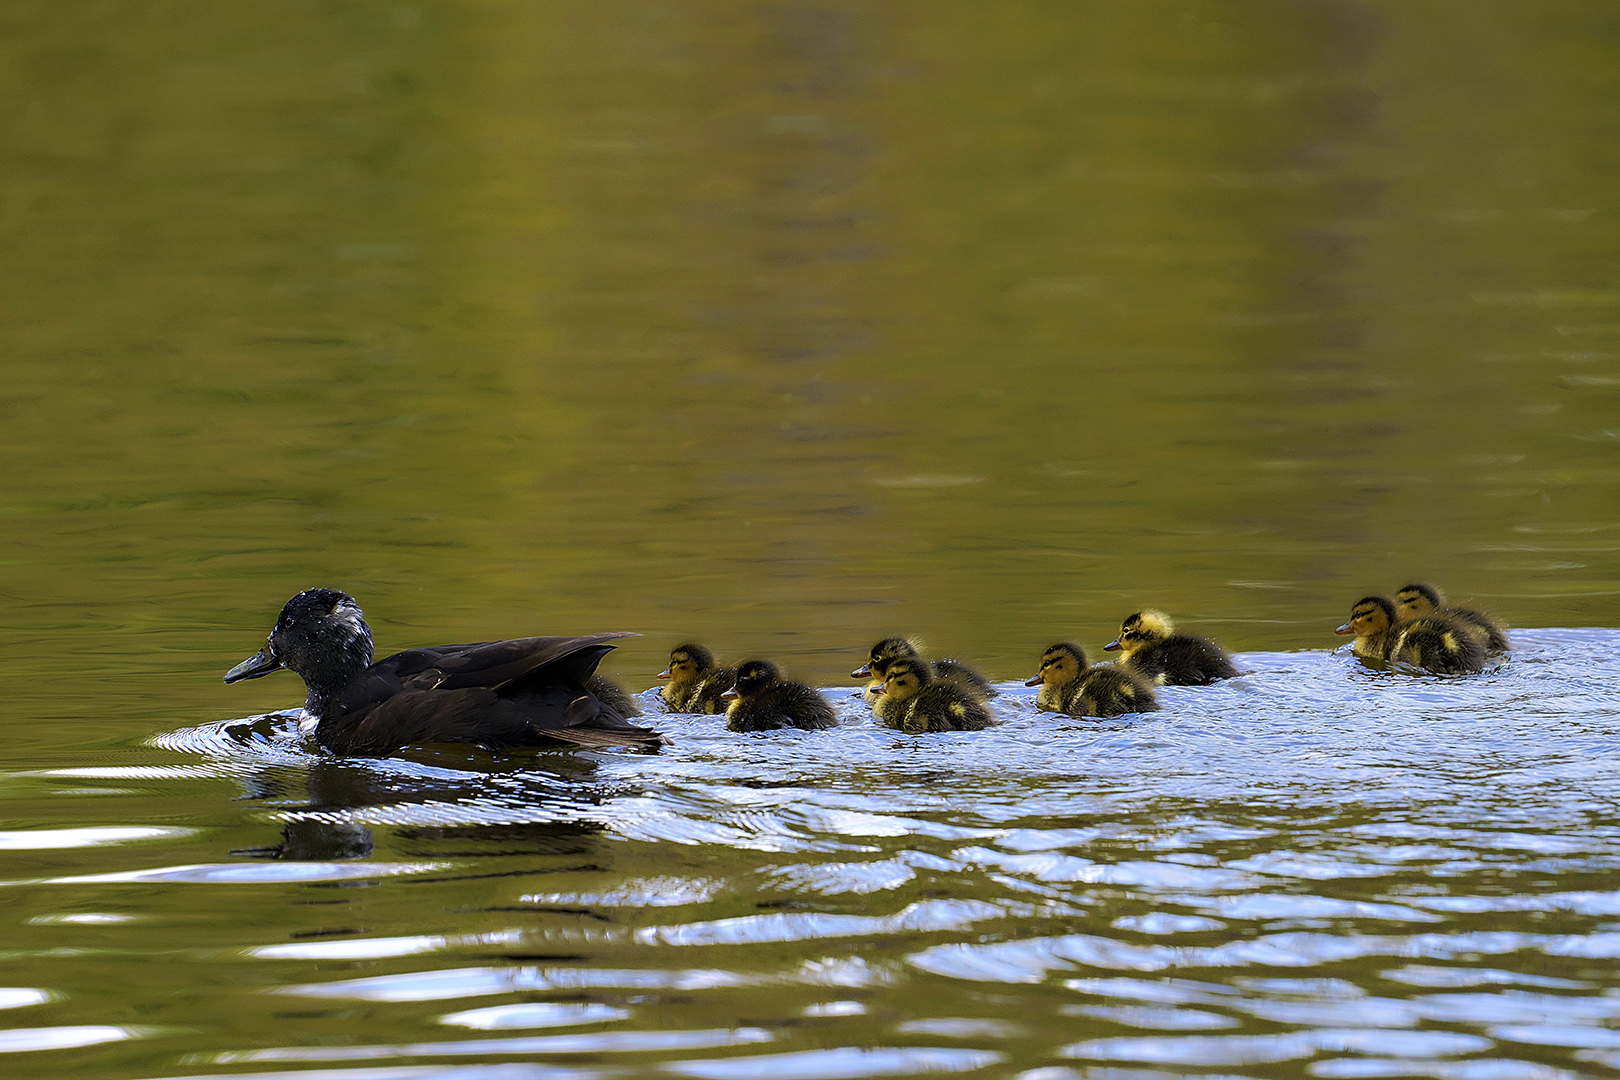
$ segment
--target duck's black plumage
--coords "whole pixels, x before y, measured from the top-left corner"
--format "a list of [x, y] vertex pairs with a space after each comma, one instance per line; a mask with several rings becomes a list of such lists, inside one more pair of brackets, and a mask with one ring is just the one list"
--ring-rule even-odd
[[834, 727], [838, 720], [833, 709], [819, 693], [804, 684], [783, 679], [780, 670], [770, 661], [750, 660], [742, 663], [736, 668], [735, 699], [727, 709], [727, 728], [732, 731], [756, 732], [793, 728], [812, 730]]
[[637, 635], [621, 632], [572, 637], [537, 637], [409, 649], [373, 663], [372, 635], [354, 598], [334, 589], [314, 589], [297, 594], [284, 608], [263, 650], [226, 673], [226, 683], [260, 677], [283, 667], [301, 676], [308, 690], [306, 710], [317, 718], [316, 739], [324, 749], [343, 755], [380, 755], [419, 743], [471, 743], [494, 749], [556, 744], [658, 748], [665, 740], [655, 731], [633, 725], [587, 687], [599, 662], [613, 647], [612, 640]]

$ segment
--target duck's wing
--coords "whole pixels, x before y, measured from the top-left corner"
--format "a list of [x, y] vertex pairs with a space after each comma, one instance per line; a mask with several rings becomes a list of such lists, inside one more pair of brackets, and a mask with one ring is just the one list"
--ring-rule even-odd
[[489, 688], [405, 690], [351, 712], [323, 720], [316, 733], [323, 746], [336, 753], [358, 755], [387, 754], [407, 746], [440, 743], [470, 743], [497, 750], [557, 743], [590, 747], [622, 747], [656, 749], [669, 741], [655, 730], [632, 725], [577, 688], [553, 686], [540, 693], [508, 698]]
[[547, 676], [581, 684], [593, 674], [597, 663], [613, 647], [606, 642], [639, 635], [628, 631], [569, 637], [534, 637], [411, 649], [378, 661], [367, 673], [382, 667], [404, 681], [435, 669], [440, 677], [435, 685], [447, 689], [478, 687], [499, 689], [547, 668]]
[[413, 649], [388, 657], [366, 669], [344, 689], [316, 731], [321, 744], [338, 753], [384, 753], [418, 743], [470, 743], [501, 749], [558, 742], [580, 745], [656, 747], [667, 742], [658, 732], [630, 724], [617, 711], [598, 700], [585, 686], [602, 657], [614, 647], [610, 642], [635, 634], [611, 633], [574, 637], [541, 637]]

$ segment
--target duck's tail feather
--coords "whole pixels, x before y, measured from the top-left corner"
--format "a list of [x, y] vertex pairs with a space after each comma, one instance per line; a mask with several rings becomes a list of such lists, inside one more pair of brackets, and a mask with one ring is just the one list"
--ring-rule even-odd
[[671, 743], [669, 739], [653, 729], [628, 726], [621, 729], [607, 730], [596, 728], [565, 727], [544, 729], [543, 734], [552, 739], [584, 747], [621, 747], [656, 750]]

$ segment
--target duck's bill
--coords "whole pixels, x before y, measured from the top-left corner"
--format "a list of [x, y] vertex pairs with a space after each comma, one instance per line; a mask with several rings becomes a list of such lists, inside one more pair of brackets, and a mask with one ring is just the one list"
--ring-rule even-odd
[[1355, 632], [1354, 631], [1351, 625], [1347, 623], [1337, 628], [1334, 633], [1338, 635], [1349, 635]]
[[862, 678], [870, 676], [871, 672], [869, 665], [863, 665], [851, 672], [851, 677], [856, 678]]
[[223, 681], [228, 684], [261, 677], [280, 669], [284, 666], [268, 643], [261, 651], [230, 669], [223, 677]]
[[668, 679], [672, 677], [670, 670], [664, 670], [656, 676], [659, 679]]
[[1038, 685], [1043, 682], [1043, 677], [1038, 674], [1035, 676], [1024, 681], [1025, 687], [1030, 687]]
[[1119, 651], [1121, 648], [1121, 643], [1119, 639], [1115, 639], [1103, 647], [1105, 651]]

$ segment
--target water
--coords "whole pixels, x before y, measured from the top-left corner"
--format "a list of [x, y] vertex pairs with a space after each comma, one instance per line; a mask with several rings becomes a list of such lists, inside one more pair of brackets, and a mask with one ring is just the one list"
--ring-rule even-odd
[[[114, 1080], [223, 1075], [325, 1077], [874, 1076], [953, 1071], [1031, 1080], [1321, 1076], [1558, 1077], [1616, 1072], [1615, 742], [1620, 198], [1607, 148], [1620, 144], [1620, 29], [1609, 4], [1396, 4], [1373, 0], [999, 4], [778, 0], [292, 3], [267, 6], [13, 5], [0, 12], [0, 664], [7, 737], [0, 750], [0, 1071]], [[873, 640], [911, 633], [1003, 682], [994, 731], [916, 740], [879, 729], [846, 697], [838, 731], [740, 738], [701, 718], [655, 717], [674, 742], [662, 755], [419, 750], [383, 761], [322, 759], [299, 737], [292, 677], [222, 686], [296, 590], [343, 587], [363, 605], [380, 647], [633, 629], [603, 669], [640, 693], [679, 641], [701, 640], [729, 660], [761, 655], [837, 695]], [[1217, 688], [1168, 690], [1163, 714], [1099, 724], [1037, 716], [1021, 683], [1054, 640], [1098, 646], [1149, 604], [1232, 649], [1250, 674]], [[1352, 600], [1429, 579], [1513, 628], [1507, 667], [1458, 681], [1371, 672], [1332, 647]]]
[[1477, 677], [1447, 679], [1370, 670], [1343, 651], [1240, 654], [1241, 677], [1212, 687], [1165, 687], [1164, 712], [1099, 722], [1038, 714], [1021, 682], [1002, 682], [992, 731], [910, 737], [877, 726], [850, 686], [827, 687], [843, 723], [833, 731], [733, 735], [714, 717], [660, 715], [655, 689], [641, 698], [674, 743], [665, 753], [492, 754], [448, 748], [384, 760], [333, 760], [313, 751], [296, 710], [159, 733], [108, 761], [12, 773], [7, 801], [39, 826], [0, 834], [8, 853], [10, 1049], [79, 1046], [66, 1061], [98, 1075], [337, 1074], [361, 1065], [455, 1076], [511, 1075], [874, 1076], [949, 1071], [1030, 1077], [1208, 1075], [1575, 1077], [1617, 1066], [1620, 835], [1612, 761], [1620, 734], [1609, 687], [1620, 677], [1614, 631], [1517, 631], [1513, 660]]

